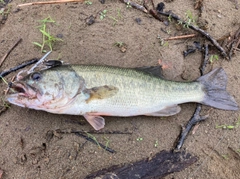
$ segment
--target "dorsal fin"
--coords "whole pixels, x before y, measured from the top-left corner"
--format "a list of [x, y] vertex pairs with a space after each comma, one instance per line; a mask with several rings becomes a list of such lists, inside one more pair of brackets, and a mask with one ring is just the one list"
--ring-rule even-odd
[[143, 66], [145, 67], [140, 67], [134, 68], [135, 70], [142, 71], [144, 72], [152, 75], [163, 79], [164, 78], [162, 74], [162, 67], [160, 66]]

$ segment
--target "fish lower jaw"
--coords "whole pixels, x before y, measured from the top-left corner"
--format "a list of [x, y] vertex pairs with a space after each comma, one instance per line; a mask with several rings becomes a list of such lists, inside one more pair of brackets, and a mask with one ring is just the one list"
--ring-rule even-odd
[[7, 98], [7, 101], [11, 103], [12, 104], [22, 107], [26, 107], [24, 104], [17, 102], [15, 98]]

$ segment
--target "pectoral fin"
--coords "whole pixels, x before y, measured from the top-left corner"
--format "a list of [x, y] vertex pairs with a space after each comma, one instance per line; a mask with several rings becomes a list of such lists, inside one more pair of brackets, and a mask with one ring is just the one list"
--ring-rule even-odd
[[104, 85], [106, 86], [95, 87], [87, 90], [87, 91], [90, 95], [89, 99], [86, 101], [87, 103], [92, 100], [97, 99], [102, 99], [109, 98], [113, 96], [118, 93], [118, 88], [114, 86], [108, 85]]
[[153, 113], [145, 114], [147, 116], [169, 116], [174, 115], [180, 112], [181, 111], [181, 107], [177, 105], [172, 105], [174, 106], [169, 106], [159, 111]]
[[85, 118], [91, 125], [95, 130], [99, 130], [103, 128], [104, 128], [105, 123], [105, 119], [104, 118], [100, 116], [96, 116], [87, 114], [84, 115]]

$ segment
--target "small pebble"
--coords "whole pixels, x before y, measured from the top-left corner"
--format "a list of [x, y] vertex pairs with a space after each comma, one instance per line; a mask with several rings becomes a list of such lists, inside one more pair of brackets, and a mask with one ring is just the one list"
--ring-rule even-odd
[[99, 0], [100, 3], [105, 4], [105, 0]]
[[21, 9], [19, 8], [15, 8], [13, 11], [13, 13], [17, 13], [21, 11]]
[[165, 4], [162, 2], [160, 2], [157, 6], [157, 11], [158, 11], [162, 12], [165, 7]]
[[95, 17], [93, 15], [89, 16], [86, 20], [86, 23], [89, 25], [93, 25], [91, 24], [95, 23]]
[[57, 38], [61, 38], [62, 39], [63, 38], [63, 34], [57, 34], [56, 36]]
[[60, 9], [60, 5], [58, 5], [54, 6], [58, 9]]
[[120, 50], [123, 54], [124, 53], [126, 52], [127, 48], [123, 46], [120, 48]]
[[141, 25], [142, 21], [141, 18], [135, 18], [135, 22], [136, 21], [138, 25]]
[[168, 20], [164, 20], [163, 22], [165, 26], [169, 26], [169, 21]]

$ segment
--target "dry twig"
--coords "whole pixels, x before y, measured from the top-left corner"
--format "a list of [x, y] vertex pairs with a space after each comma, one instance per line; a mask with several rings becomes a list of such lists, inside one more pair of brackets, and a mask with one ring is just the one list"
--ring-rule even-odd
[[189, 24], [188, 24], [177, 16], [177, 15], [171, 12], [164, 12], [158, 11], [158, 13], [165, 16], [170, 17], [178, 21], [182, 22], [183, 25], [187, 25], [190, 29], [194, 30], [206, 37], [209, 41], [211, 41], [214, 46], [220, 51], [223, 57], [227, 57], [227, 55], [225, 51], [215, 39], [211, 37], [208, 33], [201, 29], [193, 25]]
[[7, 57], [11, 52], [22, 40], [21, 37], [8, 51], [2, 58], [0, 61], [0, 68], [2, 64], [4, 62]]
[[83, 138], [86, 139], [86, 140], [91, 142], [97, 145], [103, 149], [111, 153], [116, 153], [116, 151], [98, 142], [94, 139], [85, 134], [78, 131], [79, 132], [72, 132], [70, 133], [74, 133], [74, 134]]
[[230, 61], [232, 56], [235, 52], [236, 49], [236, 47], [237, 49], [240, 43], [240, 28], [239, 28], [234, 35], [232, 40], [231, 41], [227, 46], [229, 46], [229, 53], [228, 55]]
[[[174, 19], [178, 21], [181, 21], [183, 25], [187, 25], [190, 29], [194, 30], [199, 33], [206, 37], [221, 53], [224, 58], [227, 58], [227, 55], [225, 51], [215, 39], [213, 38], [206, 32], [204, 30], [197, 27], [193, 25], [189, 24], [181, 19], [175, 14], [170, 11], [169, 12], [157, 11], [157, 14], [155, 8], [156, 7], [153, 7], [155, 9], [149, 9], [145, 4], [145, 7], [142, 6], [135, 3], [131, 4], [132, 2], [128, 0], [120, 0], [123, 2], [131, 5], [137, 9], [138, 9], [146, 13], [148, 13], [152, 15], [155, 18], [161, 21], [164, 21], [158, 15], [158, 14], [173, 18]], [[153, 6], [154, 6], [153, 2], [152, 0], [152, 2]]]
[[199, 16], [203, 15], [202, 14], [203, 8], [204, 10], [203, 4], [203, 0], [196, 0], [194, 4], [194, 9], [198, 9], [200, 12]]
[[150, 14], [156, 19], [162, 22], [165, 21], [160, 17], [159, 16], [156, 11], [157, 10], [150, 9], [149, 11], [149, 15]]
[[147, 9], [144, 7], [134, 2], [132, 2], [129, 0], [121, 0], [122, 2], [135, 8], [145, 13], [148, 13]]
[[176, 36], [163, 39], [163, 40], [167, 41], [168, 40], [175, 40], [189, 38], [195, 37], [198, 35], [196, 34], [190, 34], [188, 35]]
[[38, 5], [53, 4], [65, 3], [72, 2], [79, 2], [83, 3], [85, 1], [83, 0], [54, 0], [56, 1], [51, 1], [39, 2], [35, 2], [29, 3], [19, 4], [17, 7], [29, 6], [34, 5]]
[[35, 58], [30, 60], [29, 60], [25, 62], [24, 62], [21, 64], [12, 68], [11, 68], [8, 70], [1, 72], [0, 73], [0, 78], [3, 77], [4, 77], [13, 72], [23, 68], [27, 66], [31, 65], [37, 62], [39, 60]]
[[203, 6], [203, 0], [196, 0], [194, 4], [194, 9], [201, 9]]
[[110, 148], [109, 147], [102, 144], [92, 137], [88, 135], [89, 133], [82, 131], [78, 131], [70, 129], [58, 129], [54, 132], [64, 134], [74, 134], [85, 139], [86, 140], [91, 142], [97, 145], [103, 149], [111, 153], [116, 153], [116, 151]]
[[[181, 132], [177, 141], [176, 147], [175, 148], [176, 150], [180, 150], [182, 148], [184, 141], [191, 130], [196, 124], [207, 119], [208, 115], [204, 116], [200, 116], [200, 113], [202, 108], [202, 104], [197, 104], [196, 110], [195, 111], [191, 119], [190, 119], [185, 127], [186, 128], [182, 128]], [[205, 47], [204, 60], [200, 68], [201, 76], [202, 76], [205, 69], [206, 63], [207, 65], [208, 57], [208, 45], [206, 42]]]

